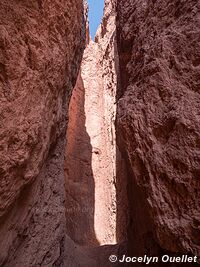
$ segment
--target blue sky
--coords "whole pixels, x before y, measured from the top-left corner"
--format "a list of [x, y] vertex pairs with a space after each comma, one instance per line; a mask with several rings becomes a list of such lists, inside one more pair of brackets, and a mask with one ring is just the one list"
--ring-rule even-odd
[[89, 8], [89, 16], [90, 30], [90, 34], [93, 40], [96, 33], [97, 29], [100, 24], [103, 14], [104, 0], [88, 0]]

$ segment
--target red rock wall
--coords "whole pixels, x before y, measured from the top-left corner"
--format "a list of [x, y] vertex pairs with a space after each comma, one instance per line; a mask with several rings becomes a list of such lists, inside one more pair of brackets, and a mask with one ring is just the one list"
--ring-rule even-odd
[[[116, 142], [116, 130], [115, 128], [117, 100], [117, 83], [119, 68], [119, 63], [116, 38], [116, 0], [105, 0], [104, 11], [102, 22], [98, 29], [95, 37], [95, 41], [98, 45], [101, 54], [99, 62], [102, 67], [102, 79], [103, 89], [104, 109], [104, 126], [105, 130], [104, 137], [107, 145], [107, 158], [113, 157], [111, 170], [113, 171], [114, 177], [114, 192], [115, 190], [114, 199], [116, 212], [115, 217], [115, 229], [116, 241], [120, 243], [127, 238], [127, 218], [128, 214], [127, 199], [127, 170], [125, 165], [125, 161], [120, 151]], [[113, 177], [111, 173], [109, 177]]]
[[[155, 1], [131, 0], [105, 1], [104, 16], [94, 42], [90, 40], [86, 1], [77, 0], [33, 1], [2, 0], [0, 4], [0, 237], [0, 266], [10, 267], [43, 266], [109, 266], [108, 257], [112, 254], [125, 253], [125, 245], [110, 246], [123, 241], [127, 238], [126, 230], [128, 226], [128, 237], [129, 255], [135, 256], [168, 254], [173, 253], [200, 255], [199, 227], [200, 223], [200, 179], [200, 120], [199, 115], [200, 99], [199, 95], [200, 59], [199, 15], [200, 5], [198, 0]], [[76, 82], [86, 38], [87, 45], [82, 62], [82, 67], [72, 95], [72, 89]], [[66, 128], [68, 116], [69, 120], [66, 145]], [[67, 110], [71, 94], [69, 115]], [[129, 211], [129, 221], [127, 224], [127, 211]], [[115, 12], [116, 3], [117, 19]]]
[[169, 1], [117, 0], [117, 38], [120, 66], [117, 114], [117, 136], [121, 149], [126, 157], [130, 172], [128, 185], [130, 209], [129, 248], [131, 253], [144, 254], [148, 252], [155, 253], [162, 248], [171, 252], [190, 253], [200, 256], [200, 207], [199, 203], [200, 197], [200, 116], [199, 112], [200, 104], [200, 38], [199, 31], [200, 25], [199, 20], [200, 2], [196, 0]]
[[66, 239], [65, 204], [65, 198], [63, 168], [67, 104], [77, 77], [85, 41], [85, 25], [83, 11], [83, 4], [81, 0], [31, 1], [6, 1], [2, 0], [0, 6], [0, 149], [0, 266], [63, 266], [64, 252], [70, 245]]
[[83, 81], [80, 73], [70, 101], [69, 112], [69, 120], [67, 134], [66, 159], [65, 160], [66, 186], [66, 211], [67, 231], [69, 236], [76, 242], [82, 245], [87, 244], [98, 244], [95, 234], [94, 229], [94, 191], [95, 187], [91, 163], [92, 155], [92, 146], [90, 141], [90, 137], [87, 131], [86, 126], [85, 99], [85, 90]]
[[[115, 129], [116, 105], [116, 81], [117, 55], [115, 55], [116, 50], [115, 17], [114, 3], [106, 0], [103, 20], [98, 30], [95, 39], [94, 43], [91, 39], [85, 50], [81, 67], [81, 72], [71, 99], [69, 113], [69, 122], [67, 134], [66, 159], [65, 169], [66, 175], [67, 209], [67, 223], [68, 233], [71, 238], [79, 244], [84, 245], [97, 245], [114, 244], [118, 241], [120, 242], [125, 239], [126, 223], [126, 185], [125, 172], [122, 159], [119, 160], [118, 171], [116, 161], [121, 157], [116, 145]], [[117, 176], [121, 177], [121, 190], [118, 196], [116, 192], [116, 184]], [[121, 220], [119, 224], [117, 220]]]

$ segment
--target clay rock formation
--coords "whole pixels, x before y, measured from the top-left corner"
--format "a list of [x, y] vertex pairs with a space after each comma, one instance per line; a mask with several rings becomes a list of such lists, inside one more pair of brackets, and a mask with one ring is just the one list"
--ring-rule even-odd
[[[90, 40], [84, 52], [79, 78], [73, 92], [69, 110], [69, 122], [67, 134], [66, 159], [65, 170], [66, 174], [67, 222], [68, 233], [70, 237], [80, 245], [96, 245], [115, 244], [117, 240], [121, 241], [125, 239], [126, 219], [126, 179], [122, 185], [125, 197], [123, 198], [124, 208], [121, 214], [117, 207], [116, 182], [117, 171], [116, 170], [116, 161], [120, 154], [116, 147], [115, 126], [114, 127], [116, 112], [116, 88], [117, 78], [116, 74], [117, 62], [116, 52], [115, 15], [115, 7], [113, 1], [105, 1], [104, 16], [95, 38], [95, 42]], [[116, 235], [117, 219], [118, 213], [122, 219], [118, 233]], [[123, 165], [121, 161], [121, 173], [123, 170]]]
[[185, 254], [200, 255], [200, 116], [199, 112], [200, 102], [200, 49], [199, 18], [200, 4], [198, 0], [149, 1], [137, 0], [105, 0], [104, 17], [93, 42], [89, 37], [88, 8], [86, 0], [57, 0], [51, 1], [35, 0], [31, 1], [3, 0], [0, 3], [0, 237], [0, 266], [9, 267], [18, 267], [113, 266], [107, 258], [111, 255], [127, 254], [125, 243], [121, 244], [128, 237], [129, 256], [172, 254]]
[[66, 241], [65, 234], [65, 208], [64, 204], [65, 198], [63, 168], [65, 140], [66, 118], [66, 111], [72, 89], [75, 84], [85, 43], [85, 27], [83, 5], [82, 0], [28, 1], [3, 1], [0, 4], [0, 136], [0, 266], [62, 266], [63, 254]]
[[117, 115], [117, 127], [118, 141], [125, 156], [130, 169], [129, 190], [129, 199], [131, 207], [131, 222], [129, 232], [129, 246], [132, 250], [142, 254], [148, 251], [154, 252], [156, 244], [163, 248], [172, 252], [191, 253], [195, 255], [200, 255], [200, 173], [200, 116], [199, 112], [200, 104], [200, 36], [199, 32], [200, 24], [199, 20], [200, 2], [195, 0], [156, 1], [152, 0], [146, 1], [118, 0], [117, 9], [117, 37], [120, 66]]
[[[111, 168], [114, 176], [114, 189], [115, 193], [114, 197], [116, 213], [115, 216], [115, 237], [118, 243], [126, 239], [127, 233], [126, 233], [128, 209], [127, 202], [127, 172], [125, 162], [116, 142], [116, 131], [115, 127], [117, 102], [117, 86], [119, 63], [116, 38], [116, 0], [104, 0], [104, 15], [95, 37], [95, 41], [98, 45], [101, 54], [99, 62], [102, 67], [102, 80], [103, 88], [104, 108], [104, 117], [105, 137], [104, 136], [107, 146], [107, 160], [110, 161], [110, 158], [113, 157]], [[109, 177], [112, 177], [111, 172]]]
[[[81, 1], [56, 1], [47, 4], [42, 1], [26, 1], [22, 2], [14, 1], [8, 3], [7, 1], [1, 1], [0, 8], [1, 17], [0, 36], [0, 64], [1, 100], [0, 104], [1, 112], [0, 120], [1, 130], [0, 146], [1, 150], [0, 159], [0, 171], [1, 175], [0, 186], [0, 217], [4, 214], [19, 194], [24, 185], [32, 181], [37, 176], [49, 150], [50, 144], [54, 142], [62, 130], [64, 93], [70, 95], [70, 91], [76, 79], [76, 75], [80, 58], [78, 55], [78, 50], [82, 51], [84, 43], [83, 41], [84, 35], [81, 30], [83, 24], [82, 5]], [[77, 17], [76, 21], [73, 16]]]

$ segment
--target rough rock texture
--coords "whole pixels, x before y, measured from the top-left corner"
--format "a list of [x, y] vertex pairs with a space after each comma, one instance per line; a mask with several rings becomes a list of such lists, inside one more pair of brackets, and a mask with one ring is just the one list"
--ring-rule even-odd
[[91, 243], [98, 244], [94, 231], [94, 186], [95, 188], [91, 163], [92, 147], [90, 142], [90, 138], [86, 130], [85, 99], [85, 91], [82, 79], [79, 73], [79, 76], [71, 98], [69, 109], [69, 120], [67, 134], [67, 141], [65, 165], [66, 181], [66, 215], [68, 234], [75, 241], [80, 244]]
[[140, 0], [118, 0], [117, 9], [117, 37], [120, 65], [117, 116], [117, 138], [123, 152], [126, 157], [130, 172], [128, 186], [131, 215], [129, 233], [129, 247], [132, 252], [136, 251], [141, 254], [158, 251], [159, 247], [172, 252], [189, 253], [200, 256], [200, 121], [200, 33], [200, 2], [196, 0], [157, 1], [153, 0], [146, 1]]
[[[119, 64], [116, 37], [116, 0], [105, 0], [104, 15], [101, 23], [98, 29], [95, 37], [95, 41], [98, 45], [101, 55], [99, 61], [102, 68], [103, 97], [104, 99], [104, 117], [105, 137], [104, 138], [106, 142], [107, 146], [107, 154], [108, 158], [112, 156], [113, 158], [111, 168], [113, 172], [114, 177], [115, 191], [115, 197], [116, 214], [115, 233], [117, 242], [121, 242], [122, 240], [126, 240], [127, 217], [128, 213], [127, 200], [127, 171], [124, 160], [116, 142], [116, 132], [115, 128], [116, 112], [116, 105], [117, 83], [118, 72]], [[112, 174], [109, 175], [112, 177]], [[111, 142], [107, 141], [110, 140]]]
[[[73, 249], [70, 249], [70, 253], [64, 255], [69, 247], [73, 247], [73, 243], [66, 237], [65, 200], [63, 165], [64, 158], [66, 117], [66, 104], [69, 100], [69, 96], [76, 80], [85, 43], [85, 27], [83, 11], [83, 4], [81, 0], [29, 1], [7, 1], [1, 0], [0, 5], [0, 237], [0, 266], [64, 266], [65, 257], [70, 258]], [[79, 266], [74, 263], [69, 266]]]
[[46, 2], [36, 1], [1, 1], [0, 6], [0, 16], [1, 20], [0, 31], [0, 82], [1, 86], [0, 97], [1, 97], [0, 108], [1, 113], [0, 120], [0, 147], [1, 151], [0, 158], [0, 171], [1, 175], [0, 186], [0, 217], [4, 214], [19, 194], [24, 185], [32, 181], [37, 176], [47, 154], [50, 144], [54, 141], [61, 131], [63, 116], [62, 110], [63, 98], [66, 88], [69, 95], [71, 87], [75, 80], [81, 53], [84, 44], [83, 40], [84, 36], [81, 29], [83, 24], [82, 5], [82, 1], [62, 1]]
[[[123, 209], [117, 202], [118, 195], [116, 193], [116, 161], [120, 154], [116, 146], [115, 129], [114, 125], [116, 112], [116, 74], [115, 49], [115, 18], [114, 5], [113, 1], [106, 1], [105, 5], [103, 21], [99, 28], [94, 43], [91, 39], [85, 50], [81, 67], [81, 72], [71, 99], [69, 113], [69, 124], [67, 133], [66, 162], [65, 170], [66, 174], [67, 209], [67, 223], [68, 233], [71, 238], [79, 244], [84, 245], [96, 245], [112, 244], [125, 239], [126, 219], [126, 191], [123, 195], [124, 197], [119, 204], [124, 204]], [[117, 218], [122, 218], [121, 224], [118, 228], [118, 234], [116, 234]], [[125, 178], [122, 184], [121, 192], [126, 189]], [[119, 165], [123, 167], [122, 160]]]

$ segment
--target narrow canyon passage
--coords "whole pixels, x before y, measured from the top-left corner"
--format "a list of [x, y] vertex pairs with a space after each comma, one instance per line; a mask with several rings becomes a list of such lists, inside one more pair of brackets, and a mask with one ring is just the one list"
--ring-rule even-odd
[[[97, 267], [128, 266], [141, 267], [145, 266], [158, 267], [197, 267], [200, 255], [200, 72], [200, 0], [167, 0], [163, 1], [147, 0], [87, 0], [22, 0], [0, 0], [0, 7], [0, 267]], [[89, 31], [88, 10], [88, 3], [95, 7], [104, 5], [103, 17], [95, 36], [96, 27]], [[146, 260], [156, 256], [158, 265]], [[162, 261], [163, 256], [170, 259], [166, 262]]]
[[[125, 170], [123, 173], [123, 164], [122, 159], [117, 163], [120, 157], [120, 153], [117, 148], [116, 143], [115, 127], [116, 111], [116, 61], [114, 60], [115, 54], [115, 26], [114, 22], [115, 16], [111, 13], [107, 19], [110, 24], [106, 36], [104, 36], [101, 24], [97, 33], [95, 42], [90, 39], [84, 52], [81, 68], [77, 82], [72, 94], [69, 109], [69, 119], [67, 133], [66, 156], [65, 172], [66, 180], [66, 214], [68, 234], [74, 241], [81, 245], [103, 245], [116, 244], [126, 239], [126, 208], [127, 203], [126, 198], [126, 181]], [[120, 202], [117, 194], [116, 183], [117, 175], [123, 176], [123, 181], [124, 195]], [[121, 216], [120, 226], [117, 226], [119, 217]], [[106, 7], [106, 11], [114, 6], [110, 5]], [[117, 166], [120, 170], [117, 174]]]
[[[141, 2], [123, 1], [118, 1], [118, 15], [116, 19], [115, 1], [105, 1], [105, 6], [103, 19], [95, 37], [95, 41], [89, 40], [84, 53], [78, 80], [73, 92], [70, 104], [66, 151], [65, 180], [67, 199], [66, 217], [67, 223], [67, 233], [77, 244], [95, 248], [108, 245], [108, 249], [114, 249], [109, 245], [120, 244], [127, 239], [129, 255], [139, 256], [151, 254], [160, 257], [164, 254], [179, 256], [181, 251], [189, 250], [192, 255], [199, 253], [196, 245], [197, 239], [189, 234], [186, 226], [181, 222], [180, 215], [184, 218], [186, 212], [184, 208], [184, 196], [188, 197], [188, 203], [192, 198], [192, 194], [188, 194], [183, 184], [182, 177], [188, 182], [187, 177], [191, 177], [195, 183], [198, 173], [198, 166], [194, 164], [195, 172], [190, 173], [190, 169], [184, 164], [180, 153], [176, 151], [173, 134], [181, 138], [187, 138], [174, 117], [181, 117], [176, 93], [173, 100], [174, 108], [170, 107], [170, 97], [174, 92], [172, 86], [168, 84], [165, 72], [173, 76], [171, 59], [169, 68], [166, 62], [166, 56], [173, 58], [170, 52], [175, 45], [165, 32], [165, 26], [159, 24], [159, 18], [155, 15], [160, 12], [159, 6], [151, 0], [147, 5]], [[171, 79], [182, 88], [184, 83], [181, 76]], [[186, 238], [182, 243], [179, 231], [186, 231]], [[195, 199], [190, 201], [194, 207], [198, 206]], [[151, 4], [156, 9], [155, 14], [151, 11]], [[162, 9], [170, 9], [170, 2]], [[194, 232], [198, 231], [195, 225], [191, 227]], [[177, 207], [177, 203], [181, 203], [182, 211]], [[141, 24], [146, 31], [143, 35]], [[188, 225], [191, 219], [187, 214]], [[170, 267], [177, 265], [171, 262]], [[190, 246], [190, 238], [194, 245]], [[196, 220], [195, 212], [192, 219]], [[171, 225], [171, 215], [174, 219]], [[171, 28], [172, 36], [175, 34]], [[150, 17], [143, 16], [147, 13]], [[171, 110], [176, 110], [175, 115]], [[189, 240], [186, 246], [185, 240]]]

